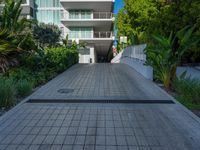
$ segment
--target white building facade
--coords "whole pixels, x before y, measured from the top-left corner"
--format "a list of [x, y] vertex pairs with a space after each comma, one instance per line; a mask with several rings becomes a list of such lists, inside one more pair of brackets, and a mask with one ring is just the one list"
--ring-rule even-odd
[[64, 8], [61, 11], [61, 19], [63, 34], [64, 38], [68, 34], [69, 40], [73, 41], [73, 40], [86, 43], [87, 47], [86, 49], [79, 49], [79, 63], [93, 63], [97, 62], [102, 61], [106, 58], [110, 49], [111, 49], [114, 38], [113, 32], [113, 26], [114, 18], [113, 14], [114, 0], [60, 0], [61, 6]]
[[57, 25], [61, 28], [63, 38], [65, 38], [68, 34], [69, 42], [75, 41], [79, 43], [83, 42], [86, 43], [87, 48], [79, 49], [79, 63], [93, 63], [98, 62], [103, 60], [107, 57], [108, 53], [111, 48], [114, 38], [112, 31], [113, 31], [113, 26], [114, 18], [113, 14], [114, 0], [35, 0], [35, 5], [36, 19], [40, 22], [49, 23], [53, 23]]
[[[113, 32], [113, 26], [114, 18], [113, 14], [114, 0], [23, 0], [22, 8], [22, 15], [28, 18], [34, 18], [41, 22], [47, 23], [51, 23], [59, 26], [62, 31], [62, 35], [64, 39], [68, 34], [69, 42], [75, 41], [80, 43], [84, 42], [87, 47], [83, 49], [79, 49], [79, 63], [93, 63], [97, 62], [104, 61], [108, 54], [108, 53], [112, 46], [114, 38]], [[1, 7], [5, 4], [0, 4]]]

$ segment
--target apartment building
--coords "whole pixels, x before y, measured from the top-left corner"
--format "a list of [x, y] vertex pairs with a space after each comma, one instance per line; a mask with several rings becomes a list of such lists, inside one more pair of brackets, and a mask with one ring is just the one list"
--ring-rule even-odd
[[63, 8], [64, 8], [61, 12], [61, 22], [63, 26], [63, 30], [64, 36], [68, 35], [70, 40], [75, 40], [79, 42], [86, 42], [87, 44], [87, 48], [85, 49], [80, 49], [79, 52], [79, 62], [82, 63], [92, 63], [100, 61], [105, 58], [108, 54], [108, 52], [112, 45], [114, 39], [113, 32], [113, 23], [114, 19], [113, 12], [114, 0], [60, 0], [60, 2]]
[[68, 34], [69, 42], [77, 41], [75, 42], [79, 43], [83, 42], [86, 43], [86, 48], [79, 48], [79, 63], [93, 63], [97, 62], [104, 61], [108, 54], [108, 53], [112, 46], [114, 38], [113, 32], [113, 26], [114, 18], [113, 14], [114, 0], [23, 0], [22, 8], [22, 14], [28, 18], [34, 18], [41, 22], [48, 23], [52, 23], [58, 25], [62, 31], [62, 35], [64, 39]]

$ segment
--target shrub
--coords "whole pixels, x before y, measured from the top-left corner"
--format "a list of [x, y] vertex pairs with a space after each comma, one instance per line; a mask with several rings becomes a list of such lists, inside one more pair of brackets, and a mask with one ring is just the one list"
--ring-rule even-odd
[[13, 106], [15, 103], [16, 97], [15, 99], [16, 93], [15, 87], [14, 85], [14, 81], [10, 79], [1, 78], [0, 81], [0, 106], [3, 107], [7, 108]]
[[173, 82], [173, 86], [175, 90], [178, 94], [178, 96], [185, 100], [192, 102], [194, 104], [200, 104], [200, 81], [196, 79], [185, 78], [183, 79], [177, 79]]
[[16, 81], [23, 79], [31, 80], [30, 79], [30, 74], [29, 76], [30, 72], [28, 69], [22, 68], [15, 68], [11, 69], [4, 75]]
[[39, 23], [38, 25], [34, 27], [34, 31], [33, 31], [35, 39], [37, 39], [37, 40], [39, 44], [40, 45], [44, 47], [52, 47], [57, 46], [60, 40], [61, 32], [58, 26], [53, 24], [49, 24]]
[[78, 62], [78, 54], [77, 50], [74, 50], [70, 48], [58, 47], [56, 48], [45, 48], [45, 54], [47, 58], [51, 63], [51, 67], [55, 68], [56, 73], [57, 72], [61, 72], [65, 70], [65, 69]]
[[146, 63], [151, 66], [153, 67], [156, 79], [162, 81], [165, 87], [165, 88], [169, 89], [171, 86], [173, 80], [175, 79], [176, 75], [176, 69], [177, 67], [180, 63], [184, 53], [188, 51], [190, 47], [191, 47], [200, 41], [196, 39], [193, 35], [193, 33], [195, 29], [195, 27], [189, 28], [191, 27], [187, 26], [177, 32], [176, 32], [174, 36], [172, 31], [171, 34], [167, 38], [163, 36], [153, 36], [153, 37], [157, 43], [156, 45], [150, 46], [146, 49], [147, 59]]
[[33, 85], [30, 81], [24, 80], [19, 80], [16, 85], [17, 93], [19, 96], [23, 97], [29, 95], [32, 91]]

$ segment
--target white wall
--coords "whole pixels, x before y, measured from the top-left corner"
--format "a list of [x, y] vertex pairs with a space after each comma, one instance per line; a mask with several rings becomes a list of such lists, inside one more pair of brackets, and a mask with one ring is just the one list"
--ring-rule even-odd
[[85, 49], [80, 49], [79, 52], [79, 63], [90, 63], [90, 58], [92, 61], [91, 63], [95, 63], [96, 61], [96, 53], [94, 47], [89, 47]]
[[131, 47], [126, 48], [116, 56], [112, 59], [111, 63], [123, 63], [128, 65], [134, 69], [146, 78], [152, 80], [153, 80], [153, 68], [151, 66], [147, 66], [144, 64], [146, 59], [146, 55], [144, 53], [144, 49], [146, 48], [146, 44], [142, 44], [142, 45], [131, 46]]

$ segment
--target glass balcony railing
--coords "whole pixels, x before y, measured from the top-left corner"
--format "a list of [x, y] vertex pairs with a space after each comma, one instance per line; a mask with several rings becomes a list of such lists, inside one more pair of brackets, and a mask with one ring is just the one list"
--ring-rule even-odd
[[72, 20], [77, 19], [83, 20], [94, 19], [112, 19], [114, 16], [112, 12], [98, 12], [88, 13], [90, 12], [84, 13], [72, 13], [74, 14], [67, 13], [63, 11], [61, 11], [61, 19], [65, 20], [69, 20], [72, 19]]
[[89, 31], [83, 32], [69, 31], [71, 32], [67, 32], [66, 35], [69, 35], [69, 39], [87, 39], [102, 38], [112, 38], [113, 34], [111, 31], [105, 31], [97, 32]]
[[109, 12], [93, 12], [93, 19], [112, 19], [114, 17], [113, 13]]

